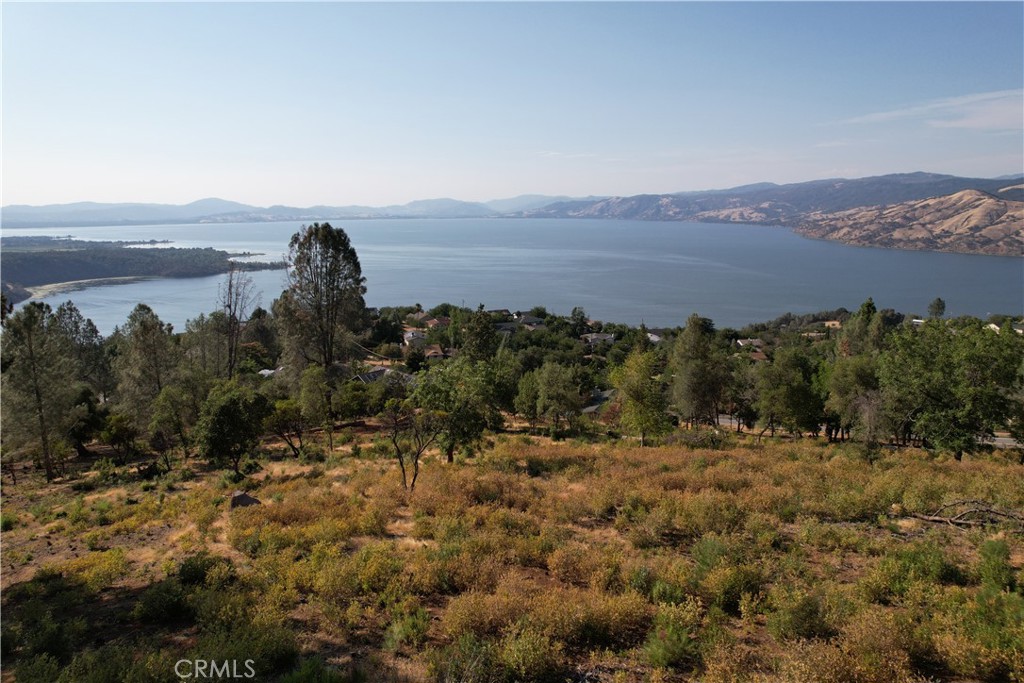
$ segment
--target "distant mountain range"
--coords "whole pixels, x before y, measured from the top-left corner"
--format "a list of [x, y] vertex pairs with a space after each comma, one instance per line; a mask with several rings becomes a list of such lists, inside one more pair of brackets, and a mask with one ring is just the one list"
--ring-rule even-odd
[[821, 211], [839, 211], [860, 207], [886, 205], [941, 196], [969, 189], [978, 190], [1012, 200], [1024, 200], [1024, 176], [1013, 179], [983, 179], [924, 173], [909, 173], [854, 179], [831, 179], [783, 185], [763, 183], [724, 190], [616, 197], [593, 201], [567, 201], [524, 212], [524, 216], [568, 218], [615, 218], [639, 220], [679, 220], [760, 223], [793, 226], [800, 223], [806, 214]]
[[[277, 205], [263, 208], [217, 199], [205, 199], [185, 205], [83, 203], [42, 206], [10, 205], [0, 209], [3, 227], [64, 227], [94, 225], [331, 220], [365, 218], [482, 218], [487, 217], [576, 218], [755, 223], [793, 227], [803, 234], [859, 244], [905, 248], [1021, 255], [1024, 227], [1018, 203], [1024, 201], [1024, 175], [995, 178], [971, 178], [919, 172], [852, 179], [831, 179], [789, 184], [760, 183], [728, 189], [631, 196], [574, 198], [559, 196], [527, 195], [481, 203], [444, 198], [414, 201], [407, 204], [382, 207], [356, 206], [316, 206], [304, 208]], [[932, 204], [918, 203], [943, 197], [943, 201]], [[966, 190], [980, 194], [963, 195]]]
[[[371, 218], [457, 218], [496, 217], [533, 210], [557, 202], [573, 200], [566, 196], [524, 195], [485, 203], [466, 202], [449, 198], [418, 200], [402, 205], [375, 207], [357, 205], [297, 207], [281, 205], [259, 207], [214, 198], [204, 199], [184, 205], [127, 203], [106, 204], [89, 202], [40, 206], [16, 205], [4, 206], [0, 212], [4, 227], [64, 227], [98, 225], [180, 223], [216, 223], [289, 221]], [[590, 197], [583, 201], [592, 201], [601, 198]]]

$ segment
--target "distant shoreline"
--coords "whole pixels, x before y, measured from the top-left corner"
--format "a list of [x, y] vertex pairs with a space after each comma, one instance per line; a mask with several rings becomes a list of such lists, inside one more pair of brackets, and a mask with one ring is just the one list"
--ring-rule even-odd
[[40, 299], [62, 293], [81, 290], [93, 286], [125, 284], [150, 280], [161, 279], [160, 276], [122, 276], [118, 277], [109, 277], [50, 283], [25, 288], [30, 294], [29, 301]]

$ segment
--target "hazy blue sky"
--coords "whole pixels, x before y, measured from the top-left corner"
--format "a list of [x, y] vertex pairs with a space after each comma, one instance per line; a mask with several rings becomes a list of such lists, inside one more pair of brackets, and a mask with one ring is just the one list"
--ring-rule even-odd
[[22, 4], [3, 3], [2, 202], [37, 204], [91, 200], [183, 203], [211, 195], [259, 205], [384, 204], [434, 197], [485, 200], [527, 193], [584, 195], [654, 193], [919, 170], [990, 177], [1024, 169], [1024, 3], [775, 3], [123, 4]]

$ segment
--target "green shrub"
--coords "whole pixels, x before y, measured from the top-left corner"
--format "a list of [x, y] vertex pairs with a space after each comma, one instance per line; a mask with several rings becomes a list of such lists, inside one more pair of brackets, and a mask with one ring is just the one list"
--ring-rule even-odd
[[16, 680], [20, 683], [53, 683], [58, 680], [61, 668], [58, 662], [51, 654], [43, 654], [34, 656], [18, 664], [15, 670]]
[[619, 595], [612, 595], [592, 590], [565, 589], [547, 591], [536, 596], [531, 604], [527, 622], [569, 647], [580, 649], [603, 648], [619, 649], [634, 646], [643, 640], [651, 622], [651, 610], [647, 602], [638, 593], [630, 592]]
[[259, 626], [240, 621], [235, 621], [244, 625], [207, 632], [201, 637], [192, 651], [190, 658], [220, 661], [233, 660], [240, 662], [251, 660], [257, 675], [255, 680], [267, 680], [274, 674], [283, 672], [293, 667], [297, 661], [299, 652], [294, 633], [284, 627], [271, 625]]
[[917, 543], [909, 548], [898, 550], [884, 557], [880, 561], [861, 582], [861, 587], [865, 595], [869, 600], [883, 604], [888, 604], [906, 596], [911, 587], [916, 583], [931, 584], [951, 584], [962, 583], [964, 579], [963, 573], [960, 568], [948, 560], [946, 554], [941, 547], [934, 543]]
[[1014, 590], [1015, 584], [1014, 570], [1010, 563], [1010, 552], [1009, 545], [1003, 540], [987, 540], [982, 545], [980, 551], [980, 565], [978, 571], [979, 576], [983, 585], [993, 586], [1000, 589]]
[[10, 531], [17, 525], [17, 518], [14, 514], [4, 513], [0, 514], [0, 531], [5, 532]]
[[458, 638], [455, 642], [439, 649], [430, 650], [427, 654], [428, 672], [432, 680], [438, 683], [504, 683], [505, 673], [500, 663], [499, 656], [495, 646], [485, 641], [480, 640], [468, 633]]
[[822, 638], [834, 636], [834, 631], [826, 621], [821, 597], [817, 594], [796, 590], [772, 592], [771, 601], [775, 609], [768, 615], [767, 624], [768, 631], [778, 640], [788, 640]]
[[701, 659], [698, 638], [702, 617], [702, 609], [698, 601], [691, 599], [682, 604], [676, 605], [663, 604], [658, 607], [653, 626], [644, 645], [644, 652], [650, 664], [656, 667], [692, 668], [698, 665]]
[[194, 591], [188, 597], [188, 603], [195, 616], [197, 624], [207, 631], [218, 631], [232, 628], [237, 624], [249, 623], [252, 619], [252, 614], [254, 603], [252, 596], [240, 590], [223, 590], [215, 588], [205, 587]]
[[507, 631], [497, 646], [498, 658], [505, 670], [509, 681], [528, 681], [540, 683], [562, 681], [567, 668], [560, 644], [555, 642], [548, 636], [529, 626], [518, 626]]
[[108, 587], [113, 583], [127, 574], [129, 569], [126, 554], [123, 548], [118, 547], [106, 551], [94, 552], [58, 565], [59, 570], [70, 579], [82, 581], [89, 590], [98, 591]]
[[764, 576], [759, 568], [748, 565], [719, 565], [708, 573], [700, 582], [700, 592], [707, 600], [709, 605], [713, 605], [734, 616], [738, 616], [740, 601], [744, 594], [755, 594], [760, 591], [764, 583]]
[[170, 579], [150, 586], [141, 595], [132, 612], [134, 617], [139, 620], [148, 623], [160, 624], [177, 621], [188, 617], [191, 613], [186, 594], [179, 580]]
[[318, 657], [303, 659], [298, 668], [277, 678], [278, 683], [354, 683], [365, 679], [357, 673], [347, 674], [331, 669]]
[[[127, 683], [165, 683], [173, 673], [177, 658], [164, 651], [140, 652], [140, 645], [107, 645], [100, 648], [85, 650], [78, 653], [58, 677], [50, 679], [51, 683], [108, 683], [112, 681]], [[18, 681], [22, 681], [20, 668]]]
[[550, 571], [555, 577], [566, 583], [582, 587], [588, 585], [593, 574], [598, 570], [597, 563], [599, 558], [593, 547], [579, 543], [570, 543], [555, 550], [548, 559], [547, 564]]
[[384, 643], [386, 650], [395, 651], [404, 645], [416, 648], [420, 647], [425, 641], [430, 622], [429, 615], [421, 606], [410, 613], [400, 615], [393, 620], [386, 631]]
[[958, 675], [990, 681], [1013, 680], [1010, 675], [1016, 675], [1018, 681], [1024, 673], [1024, 596], [1018, 593], [1001, 590], [988, 583], [975, 596], [940, 616], [939, 620], [945, 627], [935, 638], [937, 648], [948, 669]]
[[107, 646], [94, 650], [85, 650], [78, 653], [55, 681], [57, 683], [105, 683], [124, 680], [132, 669], [134, 656], [132, 651], [125, 647], [113, 646]]
[[672, 582], [661, 579], [657, 579], [652, 583], [649, 595], [653, 603], [663, 603], [676, 604], [681, 603], [689, 597], [689, 593], [685, 586]]
[[182, 562], [178, 570], [178, 578], [182, 584], [188, 586], [205, 584], [208, 576], [216, 567], [224, 565], [231, 566], [231, 562], [226, 558], [208, 555], [205, 551], [186, 557]]

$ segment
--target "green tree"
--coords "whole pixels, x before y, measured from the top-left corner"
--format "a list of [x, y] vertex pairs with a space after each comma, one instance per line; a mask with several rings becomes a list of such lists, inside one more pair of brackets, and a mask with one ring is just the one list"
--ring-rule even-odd
[[587, 322], [588, 318], [585, 310], [581, 307], [574, 307], [571, 312], [569, 318], [570, 334], [573, 338], [577, 339], [589, 331], [589, 326]]
[[229, 380], [233, 377], [240, 361], [240, 348], [242, 341], [242, 332], [245, 321], [252, 311], [257, 298], [252, 277], [240, 269], [233, 263], [224, 282], [219, 287], [219, 304], [224, 317], [223, 331], [226, 350], [226, 374]]
[[38, 448], [39, 460], [48, 481], [55, 478], [63, 471], [62, 443], [68, 427], [66, 417], [73, 409], [77, 394], [74, 380], [79, 370], [68, 343], [48, 305], [31, 301], [5, 320], [2, 342], [2, 375], [4, 455], [17, 448], [33, 444]]
[[106, 407], [101, 405], [90, 386], [83, 382], [77, 382], [75, 386], [75, 395], [74, 404], [67, 416], [66, 436], [80, 458], [88, 457], [91, 453], [85, 445], [94, 438], [103, 427], [106, 417]]
[[333, 452], [334, 445], [333, 440], [334, 425], [333, 402], [333, 388], [329, 380], [327, 370], [322, 366], [314, 365], [309, 367], [302, 373], [300, 381], [300, 402], [302, 418], [310, 425], [320, 425], [326, 437], [326, 444], [329, 452]]
[[758, 372], [754, 364], [744, 357], [737, 357], [730, 364], [730, 378], [726, 395], [726, 402], [729, 412], [736, 424], [736, 431], [740, 432], [742, 427], [753, 428], [758, 418], [756, 407], [758, 400]]
[[186, 322], [185, 332], [180, 340], [184, 361], [192, 371], [198, 372], [211, 379], [228, 379], [228, 351], [225, 339], [228, 333], [228, 319], [222, 311], [216, 311], [208, 315], [204, 313]]
[[116, 456], [117, 464], [122, 465], [126, 464], [129, 457], [137, 452], [137, 443], [140, 433], [128, 416], [116, 412], [108, 415], [106, 422], [100, 434], [100, 439], [112, 448]]
[[783, 428], [793, 433], [810, 432], [815, 435], [819, 433], [823, 416], [823, 400], [813, 388], [814, 365], [801, 347], [784, 347], [777, 350], [773, 362], [761, 364], [758, 385], [758, 400], [756, 406], [764, 427], [761, 433], [770, 430], [773, 436], [776, 429]]
[[916, 437], [926, 446], [951, 451], [957, 459], [978, 449], [980, 438], [993, 435], [995, 430], [1009, 426], [1014, 417], [1022, 414], [1021, 389], [1024, 381], [1024, 342], [1019, 335], [993, 332], [981, 326], [980, 321], [955, 329], [937, 320], [929, 320], [919, 328], [907, 327], [892, 335], [889, 348], [881, 355], [879, 362], [879, 378], [884, 401], [897, 435], [903, 440]]
[[[873, 298], [869, 297], [862, 304], [858, 310], [846, 323], [837, 343], [837, 356], [850, 356], [857, 355], [881, 348], [881, 329], [876, 321], [877, 311]], [[874, 324], [876, 335], [872, 335], [872, 328]]]
[[289, 245], [288, 287], [279, 300], [279, 308], [287, 335], [298, 347], [299, 353], [308, 360], [329, 368], [346, 353], [342, 342], [346, 335], [363, 327], [366, 312], [364, 303], [365, 281], [356, 252], [344, 230], [332, 227], [329, 223], [315, 223], [304, 227], [291, 238]]
[[537, 402], [537, 414], [551, 420], [553, 432], [557, 435], [563, 421], [573, 430], [584, 405], [579, 379], [573, 369], [549, 360], [537, 372], [538, 397]]
[[522, 368], [519, 357], [508, 348], [501, 347], [488, 364], [489, 373], [492, 390], [491, 394], [495, 405], [498, 409], [510, 413], [515, 412], [515, 400], [518, 392], [519, 382], [522, 375]]
[[130, 314], [124, 327], [118, 330], [115, 357], [113, 365], [117, 380], [118, 408], [133, 419], [136, 428], [142, 429], [150, 423], [153, 403], [165, 386], [171, 383], [172, 375], [178, 363], [178, 350], [172, 337], [172, 325], [163, 323], [149, 306], [140, 303]]
[[672, 392], [673, 404], [680, 417], [688, 421], [716, 425], [719, 421], [719, 416], [727, 397], [728, 388], [731, 377], [728, 359], [725, 353], [715, 345], [715, 333], [712, 321], [694, 314], [689, 317], [685, 328], [676, 341], [672, 351], [670, 366], [673, 373]]
[[518, 389], [514, 404], [516, 414], [527, 421], [531, 430], [535, 428], [540, 415], [538, 410], [539, 400], [539, 393], [538, 370], [532, 370], [522, 375], [518, 383]]
[[[852, 430], [872, 426], [875, 420], [870, 419], [874, 414], [875, 400], [879, 386], [877, 374], [877, 363], [873, 356], [866, 355], [839, 357], [831, 369], [827, 384], [827, 397], [824, 407], [836, 415], [841, 436], [848, 436]], [[874, 441], [877, 436], [872, 428], [866, 435], [869, 441]]]
[[[403, 487], [409, 492], [413, 492], [419, 475], [421, 456], [438, 441], [445, 427], [444, 415], [428, 410], [416, 409], [411, 400], [389, 399], [386, 403], [380, 417], [401, 471]], [[413, 468], [410, 482], [407, 471], [409, 467]]]
[[280, 355], [281, 351], [277, 330], [276, 322], [271, 313], [262, 308], [258, 307], [253, 310], [247, 323], [243, 326], [241, 334], [241, 342], [243, 346], [258, 344], [268, 357], [266, 364], [256, 369], [274, 368], [277, 359]]
[[483, 304], [480, 304], [477, 310], [469, 316], [464, 329], [462, 343], [461, 354], [467, 357], [471, 362], [486, 361], [493, 358], [498, 349], [499, 341], [490, 315], [484, 309]]
[[205, 403], [195, 431], [199, 453], [217, 467], [230, 466], [236, 477], [241, 478], [241, 464], [244, 458], [253, 454], [259, 442], [264, 421], [271, 408], [266, 397], [234, 382], [226, 382], [214, 387]]
[[656, 353], [652, 351], [644, 352], [636, 348], [627, 358], [624, 364], [615, 369], [611, 374], [611, 382], [618, 392], [622, 408], [620, 422], [624, 431], [639, 434], [641, 448], [645, 445], [647, 435], [655, 436], [666, 432], [671, 426], [666, 413], [667, 403], [660, 379], [655, 375], [658, 371], [658, 361]]
[[929, 318], [938, 319], [944, 317], [946, 309], [946, 302], [941, 298], [937, 297], [928, 305], [928, 314]]
[[301, 454], [303, 446], [302, 440], [305, 429], [306, 421], [303, 415], [300, 403], [294, 399], [280, 399], [274, 403], [272, 411], [267, 415], [264, 428], [284, 440], [297, 459]]
[[180, 384], [176, 383], [163, 388], [154, 402], [148, 432], [151, 444], [155, 438], [168, 450], [176, 444], [180, 447], [187, 458], [192, 443], [191, 432], [198, 420], [205, 394], [197, 401], [195, 396], [186, 391]]
[[95, 395], [102, 398], [111, 393], [114, 387], [109, 359], [104, 339], [91, 319], [85, 318], [70, 300], [60, 305], [54, 313], [56, 324], [63, 336], [67, 339], [76, 362], [78, 373], [78, 380], [87, 384]]
[[4, 324], [9, 316], [13, 313], [13, 302], [8, 299], [5, 292], [0, 292], [0, 327]]
[[486, 363], [473, 363], [462, 356], [451, 361], [434, 366], [419, 374], [413, 394], [414, 403], [417, 407], [439, 415], [439, 433], [438, 442], [448, 462], [453, 462], [456, 449], [477, 443], [488, 426], [497, 427], [501, 425], [501, 416], [495, 409]]

